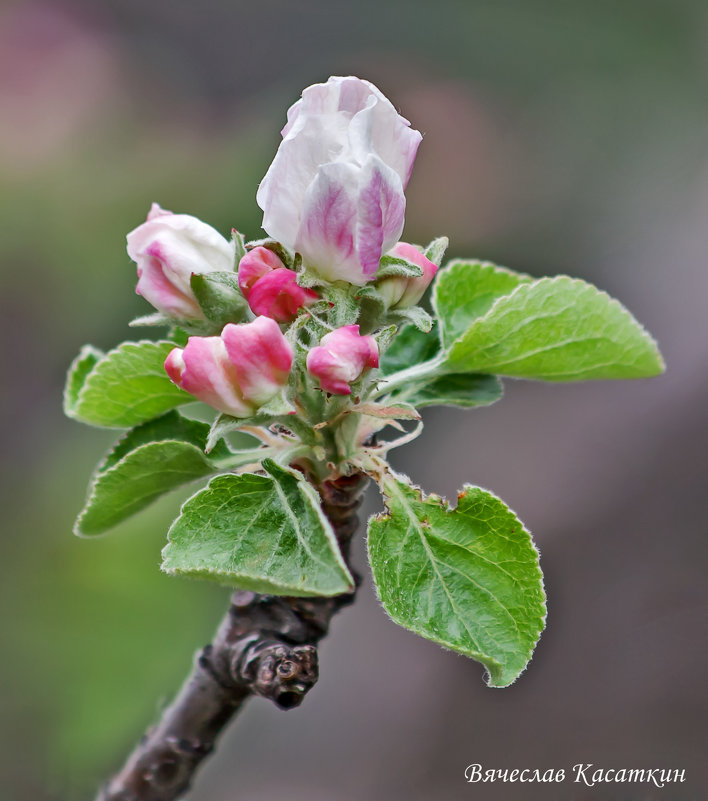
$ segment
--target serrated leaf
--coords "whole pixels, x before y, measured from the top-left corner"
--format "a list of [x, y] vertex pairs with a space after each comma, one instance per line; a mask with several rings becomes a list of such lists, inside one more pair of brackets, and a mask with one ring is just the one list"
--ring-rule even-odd
[[449, 240], [448, 237], [439, 237], [434, 240], [425, 248], [424, 253], [425, 257], [439, 267], [449, 244]]
[[495, 496], [477, 487], [465, 487], [454, 510], [437, 496], [423, 497], [419, 490], [399, 478], [385, 481], [386, 512], [370, 519], [368, 541], [369, 555], [378, 594], [386, 610], [394, 621], [422, 636], [481, 662], [488, 669], [490, 686], [503, 687], [513, 682], [528, 663], [545, 621], [545, 597], [537, 552], [528, 533], [513, 513]]
[[96, 473], [86, 504], [76, 523], [75, 534], [83, 536], [100, 534], [146, 507], [160, 496], [185, 484], [218, 472], [219, 468], [204, 453], [202, 449], [190, 443], [178, 441], [158, 441], [141, 445], [130, 451], [118, 461]]
[[158, 416], [170, 409], [195, 400], [193, 396], [180, 389], [171, 382], [164, 369], [164, 361], [174, 346], [173, 342], [140, 341], [124, 343], [98, 360], [86, 376], [70, 413], [72, 417], [93, 425], [122, 428], [131, 427]]
[[[97, 468], [97, 472], [103, 471], [113, 466], [131, 451], [146, 443], [174, 440], [192, 444], [204, 453], [211, 428], [208, 423], [190, 419], [173, 410], [157, 418], [134, 428], [121, 437]], [[211, 459], [218, 459], [227, 458], [231, 453], [227, 445], [220, 439], [215, 442], [211, 455]]]
[[432, 303], [440, 322], [442, 343], [447, 347], [459, 336], [464, 333], [475, 320], [485, 314], [497, 299], [512, 292], [519, 284], [529, 282], [532, 278], [488, 262], [455, 260], [438, 272], [434, 285]]
[[444, 368], [451, 372], [473, 371], [552, 381], [646, 377], [659, 374], [663, 369], [663, 361], [654, 340], [620, 303], [586, 282], [563, 276], [521, 284], [509, 295], [499, 298], [483, 317], [479, 318], [449, 347]]
[[70, 417], [75, 417], [75, 411], [78, 400], [79, 393], [87, 377], [96, 365], [103, 358], [104, 353], [90, 345], [85, 345], [69, 367], [63, 395], [63, 405], [64, 413]]
[[469, 408], [491, 405], [501, 399], [503, 395], [503, 387], [501, 382], [496, 376], [470, 373], [471, 374], [451, 374], [440, 377], [428, 383], [405, 388], [394, 394], [394, 398], [403, 398], [417, 408], [423, 408], [431, 406], [454, 406]]
[[437, 324], [434, 325], [430, 332], [422, 332], [411, 324], [405, 324], [399, 331], [393, 342], [382, 356], [380, 363], [380, 369], [383, 375], [390, 375], [412, 366], [432, 359], [440, 350], [440, 342], [437, 332]]
[[296, 596], [329, 596], [352, 591], [354, 583], [342, 557], [332, 528], [322, 511], [316, 491], [294, 471], [279, 466], [271, 460], [264, 460], [263, 466], [269, 475], [246, 474], [217, 476], [209, 485], [186, 502], [168, 534], [169, 542], [163, 552], [162, 570], [171, 574], [205, 578], [244, 589], [273, 594]]

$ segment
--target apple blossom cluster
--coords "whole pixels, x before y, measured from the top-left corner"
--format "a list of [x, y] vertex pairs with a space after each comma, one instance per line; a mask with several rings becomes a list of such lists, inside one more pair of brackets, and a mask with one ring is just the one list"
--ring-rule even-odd
[[[127, 235], [128, 253], [138, 266], [137, 291], [169, 321], [191, 334], [183, 347], [173, 348], [164, 367], [174, 383], [215, 409], [236, 418], [251, 417], [289, 386], [297, 343], [308, 341], [304, 361], [305, 372], [325, 394], [350, 395], [354, 384], [379, 363], [379, 347], [375, 333], [419, 303], [439, 268], [417, 246], [398, 240], [403, 230], [406, 188], [421, 137], [372, 83], [348, 76], [309, 87], [289, 111], [278, 152], [258, 190], [257, 199], [264, 213], [263, 226], [271, 239], [245, 245], [236, 231], [231, 241], [194, 216], [171, 213], [154, 203], [145, 222]], [[194, 288], [195, 275], [211, 281], [211, 285], [238, 289], [244, 302], [233, 303], [229, 322], [205, 336], [198, 335], [210, 327], [209, 315]], [[348, 317], [332, 309], [352, 298]], [[314, 326], [293, 325], [297, 319], [316, 322]], [[383, 256], [394, 268], [380, 271]]]
[[[211, 476], [209, 484], [189, 499], [170, 528], [161, 568], [169, 574], [202, 577], [238, 588], [287, 596], [334, 596], [353, 591], [355, 584], [323, 500], [343, 492], [343, 509], [355, 509], [350, 493], [361, 476], [371, 477], [382, 491], [386, 510], [368, 523], [368, 551], [376, 590], [388, 614], [404, 627], [484, 664], [492, 686], [507, 686], [524, 670], [545, 622], [545, 597], [537, 553], [528, 530], [502, 500], [480, 487], [466, 485], [454, 507], [438, 495], [428, 495], [388, 465], [388, 451], [415, 438], [423, 428], [419, 410], [428, 406], [484, 407], [503, 397], [502, 377], [554, 381], [650, 377], [663, 371], [663, 360], [654, 340], [619, 302], [584, 281], [564, 276], [538, 278], [476, 259], [454, 259], [439, 269], [448, 241], [443, 236], [423, 248], [402, 240], [407, 186], [421, 137], [372, 84], [354, 77], [335, 77], [306, 89], [289, 111], [278, 150], [257, 192], [267, 238], [248, 242], [234, 229], [230, 240], [198, 218], [152, 206], [145, 221], [127, 236], [128, 253], [137, 265], [137, 290], [157, 311], [132, 324], [167, 326], [168, 334], [159, 341], [125, 342], [107, 354], [87, 345], [71, 365], [63, 405], [69, 417], [94, 425], [128, 429], [97, 469], [75, 529], [82, 536], [100, 534], [175, 488]], [[213, 409], [209, 423], [187, 410], [195, 399]], [[431, 314], [420, 304], [432, 283]], [[389, 440], [378, 435], [386, 426], [400, 431]]]

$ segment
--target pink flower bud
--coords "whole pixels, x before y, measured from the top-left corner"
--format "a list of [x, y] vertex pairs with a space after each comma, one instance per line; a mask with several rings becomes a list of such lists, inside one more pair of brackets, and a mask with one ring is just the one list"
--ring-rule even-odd
[[234, 271], [234, 246], [213, 228], [195, 217], [184, 214], [173, 214], [154, 203], [145, 222], [127, 234], [127, 248], [130, 258], [137, 263], [138, 280], [136, 292], [144, 297], [158, 310], [169, 316], [185, 320], [203, 319], [204, 315], [190, 287], [191, 275], [220, 271]]
[[308, 371], [319, 379], [322, 389], [333, 394], [346, 395], [351, 394], [350, 383], [358, 379], [365, 369], [378, 367], [379, 361], [378, 346], [373, 336], [360, 336], [358, 325], [349, 325], [340, 328], [324, 336], [319, 345], [309, 351], [306, 362]]
[[248, 324], [227, 324], [219, 337], [190, 337], [184, 349], [174, 348], [165, 360], [165, 369], [173, 382], [212, 407], [235, 417], [249, 417], [274, 396], [287, 384], [293, 358], [292, 348], [273, 319], [261, 316]]
[[384, 297], [388, 309], [402, 309], [416, 305], [421, 299], [437, 272], [438, 266], [424, 256], [422, 252], [409, 243], [399, 242], [389, 251], [388, 255], [404, 259], [422, 268], [423, 274], [417, 277], [391, 276], [382, 279], [376, 283], [377, 288]]
[[300, 253], [306, 265], [328, 281], [344, 281], [361, 286], [373, 279], [381, 257], [398, 239], [403, 229], [405, 206], [404, 190], [408, 182], [421, 136], [372, 83], [353, 77], [331, 77], [326, 83], [313, 85], [303, 91], [302, 98], [289, 109], [287, 123], [282, 132], [283, 140], [257, 194], [257, 202], [264, 212], [263, 227], [271, 236]]
[[292, 321], [297, 315], [299, 309], [319, 297], [314, 291], [301, 287], [297, 284], [295, 272], [286, 268], [280, 258], [272, 251], [264, 247], [256, 247], [245, 255], [239, 263], [238, 274], [239, 286], [250, 307], [255, 314], [268, 316], [283, 323]]

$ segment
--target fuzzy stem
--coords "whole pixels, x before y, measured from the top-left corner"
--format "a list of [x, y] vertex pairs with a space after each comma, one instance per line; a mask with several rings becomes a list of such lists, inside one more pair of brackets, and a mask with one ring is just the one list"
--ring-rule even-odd
[[[318, 678], [317, 642], [325, 636], [334, 613], [354, 600], [353, 593], [330, 598], [288, 598], [240, 591], [233, 594], [228, 612], [221, 623], [212, 642], [197, 654], [193, 669], [173, 702], [163, 713], [160, 721], [144, 735], [123, 767], [99, 792], [96, 801], [175, 801], [186, 792], [200, 763], [213, 751], [218, 736], [251, 695], [257, 695], [272, 700], [280, 709], [290, 709], [299, 705]], [[325, 482], [319, 486], [323, 509], [333, 527], [345, 558], [349, 561], [349, 544], [358, 525], [357, 510], [368, 479], [361, 474]]]
[[388, 394], [395, 389], [427, 379], [439, 373], [444, 360], [442, 356], [436, 356], [435, 358], [383, 377], [379, 380], [379, 385], [368, 397], [368, 399], [374, 399]]

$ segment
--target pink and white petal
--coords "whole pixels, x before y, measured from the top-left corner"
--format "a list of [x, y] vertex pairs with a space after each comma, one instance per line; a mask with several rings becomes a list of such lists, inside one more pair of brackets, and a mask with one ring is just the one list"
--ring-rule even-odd
[[160, 259], [146, 253], [138, 262], [138, 281], [136, 287], [136, 292], [147, 300], [157, 309], [165, 314], [181, 319], [203, 319], [204, 315], [199, 305], [193, 295], [187, 295], [175, 286], [166, 276]]
[[230, 361], [234, 368], [238, 377], [238, 383], [245, 399], [256, 405], [260, 405], [268, 401], [282, 388], [287, 384], [293, 357], [292, 347], [285, 338], [275, 320], [264, 316], [259, 316], [253, 322], [244, 324], [227, 324], [221, 335]]
[[368, 282], [374, 278], [383, 252], [387, 251], [399, 238], [403, 229], [406, 203], [401, 182], [395, 171], [388, 167], [376, 156], [369, 156], [361, 174], [361, 184], [358, 200], [358, 215], [356, 233], [356, 249], [362, 273]]
[[[177, 383], [188, 392], [209, 405], [218, 410], [237, 417], [246, 417], [252, 415], [255, 407], [247, 401], [239, 389], [237, 373], [230, 361], [221, 337], [191, 337], [180, 355], [183, 366]], [[181, 365], [174, 357], [170, 365], [174, 370]], [[167, 361], [166, 368], [170, 374]]]
[[305, 196], [302, 220], [295, 243], [296, 250], [300, 252], [306, 265], [311, 266], [325, 279], [331, 281], [343, 280], [358, 285], [364, 285], [368, 279], [361, 268], [354, 240], [357, 222], [358, 206], [358, 169], [353, 165], [345, 163], [331, 163], [322, 166]]

